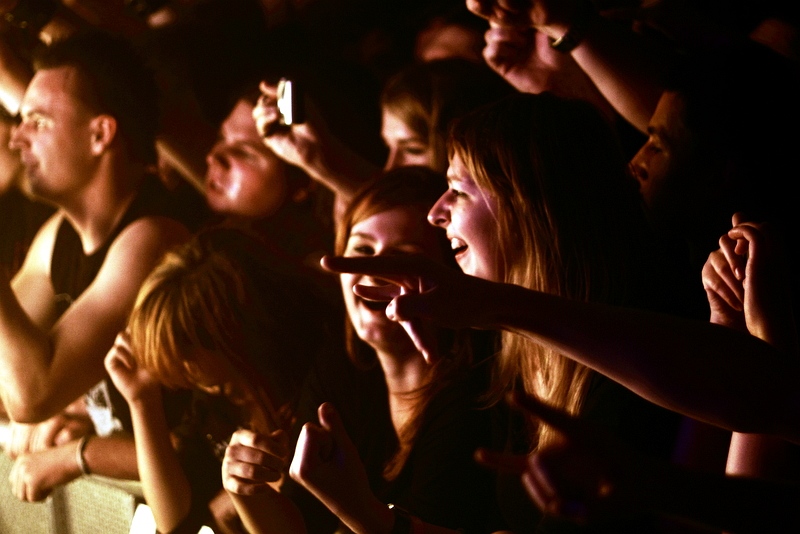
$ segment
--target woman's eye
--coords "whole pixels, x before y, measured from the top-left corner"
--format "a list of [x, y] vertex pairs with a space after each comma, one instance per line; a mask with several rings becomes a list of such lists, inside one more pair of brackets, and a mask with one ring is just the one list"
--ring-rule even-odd
[[464, 192], [457, 189], [451, 188], [450, 191], [451, 195], [457, 198], [466, 197], [466, 195]]
[[427, 147], [421, 146], [408, 146], [403, 149], [407, 154], [416, 156], [423, 155], [427, 151]]
[[361, 255], [369, 256], [374, 255], [374, 251], [373, 247], [366, 245], [360, 245], [353, 247], [352, 251], [356, 254]]

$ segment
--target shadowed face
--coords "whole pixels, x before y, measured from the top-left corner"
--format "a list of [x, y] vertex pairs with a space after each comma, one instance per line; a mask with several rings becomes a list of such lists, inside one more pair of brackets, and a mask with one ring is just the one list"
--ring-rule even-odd
[[[403, 206], [378, 213], [354, 224], [348, 237], [344, 256], [370, 256], [423, 254], [439, 261], [443, 260], [438, 231], [426, 223], [424, 207], [416, 206]], [[355, 284], [372, 285], [380, 285], [384, 283], [368, 276], [347, 273], [340, 276], [345, 303], [348, 314], [358, 336], [377, 351], [392, 354], [403, 354], [415, 350], [413, 344], [400, 324], [388, 319], [385, 313], [387, 302], [375, 302], [367, 301], [355, 295], [352, 290]]]
[[265, 218], [275, 214], [286, 201], [288, 188], [286, 164], [265, 146], [256, 129], [252, 116], [253, 105], [241, 99], [221, 126], [219, 139], [207, 156], [206, 196], [209, 207], [216, 213], [254, 220]]

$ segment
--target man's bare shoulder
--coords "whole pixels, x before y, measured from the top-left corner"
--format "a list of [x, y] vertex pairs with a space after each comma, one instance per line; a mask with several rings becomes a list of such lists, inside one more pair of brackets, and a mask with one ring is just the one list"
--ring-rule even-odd
[[106, 263], [131, 262], [138, 264], [150, 264], [151, 269], [165, 252], [188, 241], [192, 235], [185, 225], [174, 219], [162, 216], [146, 216], [131, 222], [115, 239], [110, 246]]

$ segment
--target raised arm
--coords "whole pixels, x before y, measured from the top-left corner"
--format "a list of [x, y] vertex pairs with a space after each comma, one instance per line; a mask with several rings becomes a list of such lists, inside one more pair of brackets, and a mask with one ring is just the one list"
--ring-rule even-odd
[[262, 81], [260, 87], [262, 95], [254, 109], [253, 116], [259, 133], [263, 136], [266, 146], [282, 159], [302, 169], [312, 178], [331, 190], [337, 196], [337, 201], [346, 204], [362, 185], [375, 176], [379, 169], [353, 151], [330, 133], [322, 118], [308, 98], [305, 99], [306, 117], [305, 122], [288, 126], [278, 125], [279, 114], [277, 106], [277, 87]]
[[[709, 323], [638, 310], [570, 300], [508, 284], [498, 284], [475, 278], [419, 258], [325, 258], [322, 265], [337, 272], [358, 272], [384, 278], [406, 288], [406, 295], [380, 295], [382, 288], [355, 287], [364, 298], [393, 301], [387, 306], [387, 315], [394, 320], [426, 319], [442, 326], [504, 329], [531, 338], [611, 378], [658, 405], [727, 429], [748, 432], [771, 433], [800, 442], [800, 392], [796, 386], [800, 377], [800, 366], [795, 358], [746, 333]], [[431, 288], [419, 294], [419, 287]]]
[[255, 534], [303, 534], [307, 531], [300, 511], [290, 499], [276, 490], [287, 471], [288, 453], [285, 432], [277, 431], [268, 436], [241, 428], [234, 433], [225, 454], [222, 467], [223, 485], [231, 499], [247, 532]]
[[120, 334], [105, 360], [106, 369], [120, 392], [124, 396], [130, 407], [136, 445], [136, 458], [145, 499], [152, 510], [159, 532], [169, 532], [179, 526], [189, 513], [191, 505], [191, 488], [170, 439], [170, 433], [163, 407], [161, 386], [150, 373], [138, 366], [131, 353], [127, 335]]
[[553, 53], [569, 54], [592, 81], [599, 91], [618, 113], [640, 131], [645, 132], [663, 90], [663, 77], [671, 60], [670, 53], [656, 46], [628, 28], [624, 28], [596, 13], [590, 2], [583, 0], [564, 0], [526, 1], [513, 3], [500, 0], [467, 0], [467, 6], [472, 12], [489, 20], [493, 28], [487, 35], [488, 48], [495, 47], [504, 27], [531, 26], [554, 41], [566, 36], [578, 38], [577, 45], [565, 52], [540, 50], [547, 45], [542, 41], [532, 48], [530, 54], [507, 54], [493, 62], [491, 54], [487, 58], [489, 64], [504, 76], [511, 75], [516, 81], [508, 80], [517, 87], [526, 85], [518, 79], [527, 71], [531, 77], [544, 65], [542, 58]]
[[10, 285], [6, 282], [0, 283], [0, 344], [3, 348], [0, 358], [0, 380], [3, 384], [3, 402], [11, 418], [19, 422], [34, 422], [46, 419], [59, 411], [103, 378], [103, 357], [113, 343], [116, 333], [122, 330], [141, 284], [165, 251], [188, 238], [188, 231], [176, 221], [158, 217], [144, 218], [131, 224], [115, 239], [95, 280], [55, 323], [56, 298], [50, 280], [50, 260], [60, 215], [47, 222], [35, 239], [24, 265]]

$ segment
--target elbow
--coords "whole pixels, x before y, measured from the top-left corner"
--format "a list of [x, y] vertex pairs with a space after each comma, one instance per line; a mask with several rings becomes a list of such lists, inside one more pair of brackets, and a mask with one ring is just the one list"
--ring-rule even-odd
[[56, 415], [60, 411], [49, 404], [46, 399], [40, 399], [30, 398], [30, 396], [18, 395], [13, 396], [6, 393], [3, 399], [4, 407], [9, 418], [15, 422], [20, 423], [33, 424], [42, 422]]

